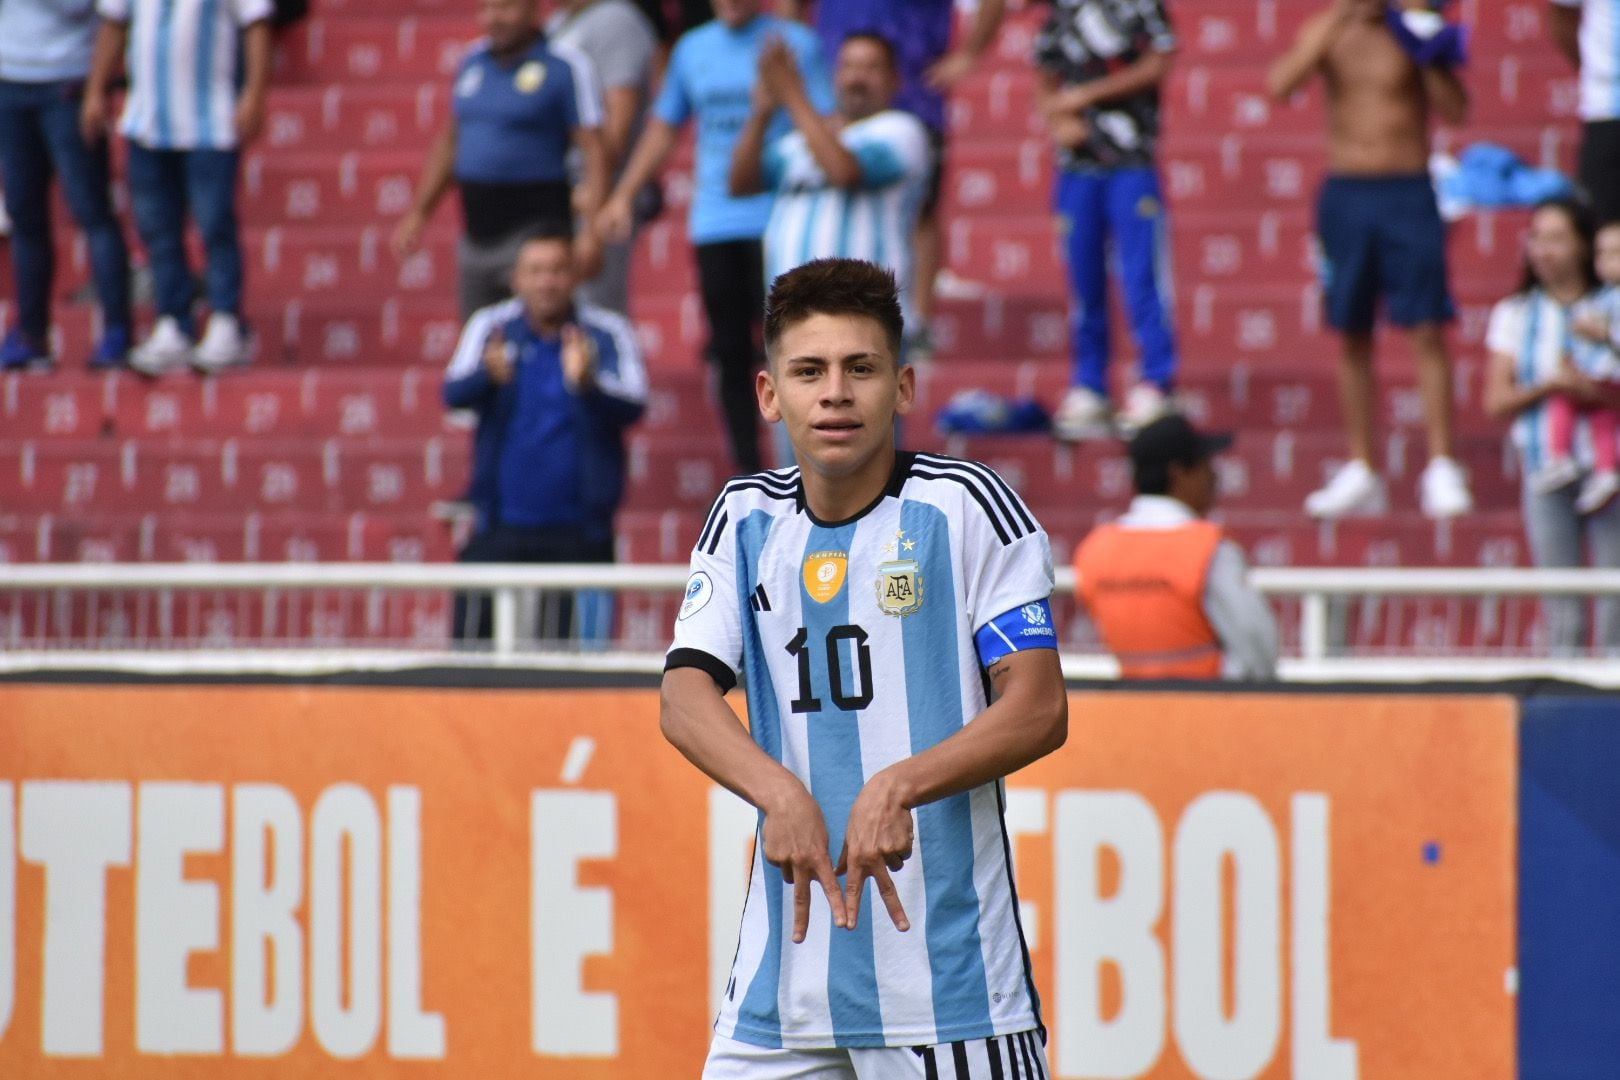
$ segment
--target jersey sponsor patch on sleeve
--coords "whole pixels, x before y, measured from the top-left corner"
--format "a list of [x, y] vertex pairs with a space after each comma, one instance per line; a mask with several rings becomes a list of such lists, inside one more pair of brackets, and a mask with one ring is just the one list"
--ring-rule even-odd
[[714, 587], [709, 575], [701, 571], [692, 573], [686, 586], [683, 603], [678, 614], [678, 620], [684, 620], [695, 614], [708, 604], [714, 593]]
[[1038, 648], [1057, 649], [1056, 637], [1049, 600], [1043, 599], [1008, 611], [992, 619], [976, 632], [975, 641], [981, 664], [987, 668], [1000, 659], [1015, 652]]

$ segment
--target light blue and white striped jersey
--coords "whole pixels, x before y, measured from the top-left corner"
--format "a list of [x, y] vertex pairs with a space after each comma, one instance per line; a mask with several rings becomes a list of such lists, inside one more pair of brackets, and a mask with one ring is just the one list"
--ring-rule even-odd
[[[866, 510], [845, 522], [821, 522], [806, 506], [796, 467], [736, 478], [724, 486], [698, 542], [667, 665], [705, 669], [726, 689], [742, 674], [747, 690], [750, 731], [758, 745], [802, 780], [821, 806], [836, 860], [854, 799], [870, 776], [951, 736], [986, 708], [986, 681], [974, 639], [993, 632], [1005, 643], [991, 655], [1055, 645], [1047, 603], [1053, 579], [1049, 541], [1021, 500], [986, 466], [941, 456], [901, 453], [886, 491]], [[792, 888], [756, 845], [739, 944], [716, 1029], [722, 1035], [759, 1046], [796, 1048], [918, 1046], [1027, 1031], [1039, 1025], [1039, 1007], [1017, 914], [1000, 781], [916, 809], [914, 855], [893, 878], [912, 927], [898, 932], [869, 884], [854, 931], [833, 928], [825, 899], [814, 889], [807, 940], [792, 944]]]
[[795, 130], [775, 141], [766, 150], [763, 163], [765, 186], [776, 193], [763, 241], [767, 285], [782, 274], [817, 258], [842, 257], [864, 260], [891, 270], [897, 279], [903, 308], [910, 304], [914, 235], [931, 168], [932, 150], [925, 127], [913, 114], [889, 109], [849, 125], [840, 132], [840, 141], [855, 156], [861, 167], [862, 181], [856, 188], [834, 187], [815, 159], [802, 132]]
[[122, 134], [147, 149], [233, 149], [237, 144], [234, 120], [241, 29], [271, 16], [272, 0], [96, 0], [101, 18], [129, 25], [126, 65], [130, 86], [120, 124]]
[[[1505, 354], [1514, 358], [1514, 379], [1518, 386], [1531, 386], [1548, 381], [1560, 372], [1566, 357], [1574, 352], [1576, 339], [1571, 328], [1575, 307], [1561, 305], [1538, 288], [1527, 293], [1518, 293], [1497, 303], [1491, 313], [1486, 336], [1486, 347], [1492, 354]], [[1541, 401], [1520, 412], [1513, 422], [1510, 436], [1521, 457], [1525, 477], [1540, 471], [1552, 456], [1551, 433], [1546, 401]], [[1584, 414], [1577, 417], [1572, 456], [1579, 465], [1590, 469], [1594, 461], [1590, 425]]]
[[1620, 0], [1563, 0], [1551, 0], [1558, 6], [1581, 9], [1579, 45], [1581, 59], [1579, 112], [1582, 119], [1589, 121], [1620, 118]]
[[1620, 285], [1608, 285], [1595, 295], [1574, 305], [1573, 314], [1576, 319], [1589, 315], [1597, 315], [1605, 321], [1609, 328], [1609, 339], [1605, 342], [1592, 341], [1578, 335], [1574, 337], [1572, 355], [1576, 365], [1583, 373], [1595, 379], [1607, 382], [1620, 381]]

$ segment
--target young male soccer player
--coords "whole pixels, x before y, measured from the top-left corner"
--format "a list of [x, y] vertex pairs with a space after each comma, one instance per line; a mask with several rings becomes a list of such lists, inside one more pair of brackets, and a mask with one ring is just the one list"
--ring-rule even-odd
[[[940, 1076], [1045, 1080], [1044, 1033], [1018, 918], [1003, 813], [1002, 777], [1058, 748], [1066, 737], [1067, 709], [1049, 606], [1052, 570], [1048, 538], [1016, 495], [984, 465], [926, 454], [897, 453], [893, 425], [913, 404], [914, 373], [898, 363], [902, 323], [893, 275], [867, 262], [825, 258], [778, 277], [765, 311], [767, 367], [756, 380], [761, 412], [787, 426], [799, 466], [736, 478], [725, 485], [699, 538], [664, 677], [661, 725], [667, 738], [704, 772], [760, 809], [760, 826], [740, 941], [704, 1074], [708, 1080], [902, 1080]], [[722, 695], [744, 677], [750, 722], [746, 730]]]

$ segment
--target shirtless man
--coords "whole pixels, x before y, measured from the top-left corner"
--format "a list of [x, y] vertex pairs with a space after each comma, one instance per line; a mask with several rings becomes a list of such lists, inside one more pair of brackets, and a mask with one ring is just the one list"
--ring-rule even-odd
[[1455, 125], [1466, 119], [1469, 98], [1454, 69], [1444, 65], [1419, 66], [1386, 25], [1387, 0], [1338, 0], [1305, 23], [1292, 49], [1271, 67], [1267, 90], [1278, 102], [1288, 99], [1316, 73], [1324, 78], [1329, 114], [1329, 173], [1317, 203], [1326, 317], [1344, 341], [1339, 373], [1341, 403], [1350, 455], [1325, 486], [1307, 497], [1306, 512], [1321, 519], [1382, 512], [1388, 507], [1384, 483], [1372, 466], [1374, 425], [1373, 332], [1380, 297], [1391, 322], [1408, 333], [1417, 354], [1430, 460], [1419, 481], [1419, 501], [1426, 516], [1445, 519], [1473, 509], [1466, 477], [1452, 455], [1452, 379], [1443, 326], [1456, 314], [1447, 287], [1445, 235], [1428, 173], [1430, 116]]

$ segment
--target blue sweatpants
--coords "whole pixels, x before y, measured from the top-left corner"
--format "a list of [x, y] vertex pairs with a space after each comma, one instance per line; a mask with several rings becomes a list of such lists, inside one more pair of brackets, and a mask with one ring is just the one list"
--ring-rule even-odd
[[1141, 359], [1141, 378], [1167, 391], [1172, 390], [1178, 364], [1173, 325], [1173, 301], [1167, 216], [1156, 169], [1123, 168], [1108, 170], [1060, 172], [1056, 183], [1055, 206], [1061, 222], [1073, 304], [1071, 345], [1074, 368], [1072, 382], [1107, 397], [1110, 332], [1107, 286], [1110, 245]]

